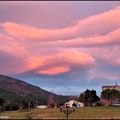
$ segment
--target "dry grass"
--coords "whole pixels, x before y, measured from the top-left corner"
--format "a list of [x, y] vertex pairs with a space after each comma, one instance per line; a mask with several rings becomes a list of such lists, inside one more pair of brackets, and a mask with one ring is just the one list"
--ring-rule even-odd
[[[88, 107], [84, 107], [86, 108], [75, 109], [77, 110], [73, 113], [69, 115], [69, 120], [70, 118], [73, 119], [93, 119], [91, 118], [96, 119], [120, 119], [120, 108], [118, 107], [94, 107], [92, 108]], [[62, 112], [59, 111], [59, 109], [33, 109], [35, 110], [31, 110], [32, 115], [30, 116], [34, 119], [49, 119], [47, 118], [52, 119], [65, 119], [66, 117], [66, 115]]]
[[28, 111], [26, 110], [22, 111], [4, 111], [1, 115], [1, 117], [6, 117], [6, 116], [10, 119], [28, 119]]
[[[70, 118], [73, 119], [120, 119], [120, 107], [83, 107], [85, 108], [75, 109], [77, 110], [73, 113], [69, 115], [69, 120]], [[10, 111], [4, 112], [3, 111], [2, 116], [9, 116], [9, 119], [27, 119], [29, 118], [28, 115], [29, 112], [30, 117], [34, 119], [66, 119], [66, 115], [58, 109], [33, 109], [28, 112], [27, 110], [21, 111]]]

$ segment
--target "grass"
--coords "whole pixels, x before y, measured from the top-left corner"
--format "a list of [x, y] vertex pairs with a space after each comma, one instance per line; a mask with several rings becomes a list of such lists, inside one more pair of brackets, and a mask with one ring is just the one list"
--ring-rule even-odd
[[[73, 113], [69, 115], [69, 120], [70, 118], [73, 119], [120, 119], [120, 107], [83, 107], [85, 108], [80, 108], [75, 110], [75, 112], [73, 112]], [[9, 116], [9, 119], [29, 119], [31, 117], [33, 119], [66, 119], [66, 115], [58, 109], [31, 109], [28, 113], [28, 110], [20, 111], [7, 111], [3, 112], [1, 116]], [[30, 117], [28, 115], [29, 113]]]
[[[84, 107], [86, 108], [75, 109], [77, 110], [73, 113], [69, 115], [69, 120], [70, 118], [73, 119], [120, 119], [120, 107], [95, 107], [89, 108], [91, 107]], [[32, 115], [30, 116], [34, 119], [49, 119], [47, 118], [52, 119], [65, 119], [66, 117], [66, 115], [62, 112], [59, 111], [59, 109], [35, 109], [31, 111]]]
[[22, 111], [5, 111], [0, 115], [3, 117], [9, 116], [7, 117], [10, 119], [28, 119], [29, 118], [28, 115], [28, 110], [24, 110]]

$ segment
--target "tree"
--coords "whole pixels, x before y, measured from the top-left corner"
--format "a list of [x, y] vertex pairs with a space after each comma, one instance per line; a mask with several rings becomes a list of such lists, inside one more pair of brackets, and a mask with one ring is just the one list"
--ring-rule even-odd
[[115, 89], [107, 89], [101, 92], [101, 98], [103, 99], [107, 99], [108, 101], [109, 102], [113, 100], [113, 101], [117, 101], [115, 100], [120, 99], [120, 91], [119, 91]]
[[95, 102], [97, 102], [101, 99], [96, 95], [96, 91], [94, 90], [88, 90], [87, 88], [87, 90], [80, 94], [79, 99], [79, 101], [84, 103], [86, 107], [87, 106], [93, 106], [91, 105]]
[[2, 98], [0, 98], [0, 106], [3, 106], [5, 102], [6, 101]]
[[49, 105], [49, 108], [54, 108], [55, 106], [55, 105], [52, 101]]
[[14, 110], [18, 110], [19, 109], [19, 105], [15, 103], [9, 103], [8, 105], [8, 102], [5, 106], [5, 110], [7, 111]]
[[0, 116], [2, 111], [3, 113], [3, 109], [5, 101], [3, 98], [0, 98]]

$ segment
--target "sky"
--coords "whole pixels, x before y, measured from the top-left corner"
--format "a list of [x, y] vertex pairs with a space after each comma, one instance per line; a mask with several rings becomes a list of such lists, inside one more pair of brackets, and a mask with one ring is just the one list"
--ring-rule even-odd
[[47, 90], [52, 91], [57, 94], [66, 95], [78, 95], [82, 92], [87, 89], [94, 89], [100, 95], [102, 85], [113, 85], [120, 82], [120, 1], [27, 1], [1, 1], [0, 4], [0, 69], [0, 74], [10, 76], [24, 81]]

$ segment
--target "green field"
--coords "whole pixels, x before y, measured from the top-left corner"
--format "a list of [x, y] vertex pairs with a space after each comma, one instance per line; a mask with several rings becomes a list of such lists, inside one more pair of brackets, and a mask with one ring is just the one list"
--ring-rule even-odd
[[[96, 119], [120, 119], [120, 107], [83, 107], [85, 108], [76, 109], [76, 111], [69, 115], [69, 120], [70, 118], [75, 119], [75, 118], [78, 119], [93, 119], [91, 118]], [[27, 110], [25, 111], [12, 111], [4, 112], [3, 111], [2, 116], [4, 115], [5, 116], [9, 116], [10, 119], [18, 119], [16, 118], [22, 119], [26, 119], [30, 117], [34, 119], [48, 119], [46, 118], [53, 119], [66, 119], [66, 115], [58, 109], [33, 109], [28, 112]], [[27, 115], [29, 114], [30, 116]]]
[[[28, 119], [29, 118], [28, 115], [28, 110], [25, 110], [21, 111], [4, 111], [1, 115], [1, 117], [7, 117], [10, 119]], [[8, 118], [6, 118], [6, 119], [7, 119]]]

